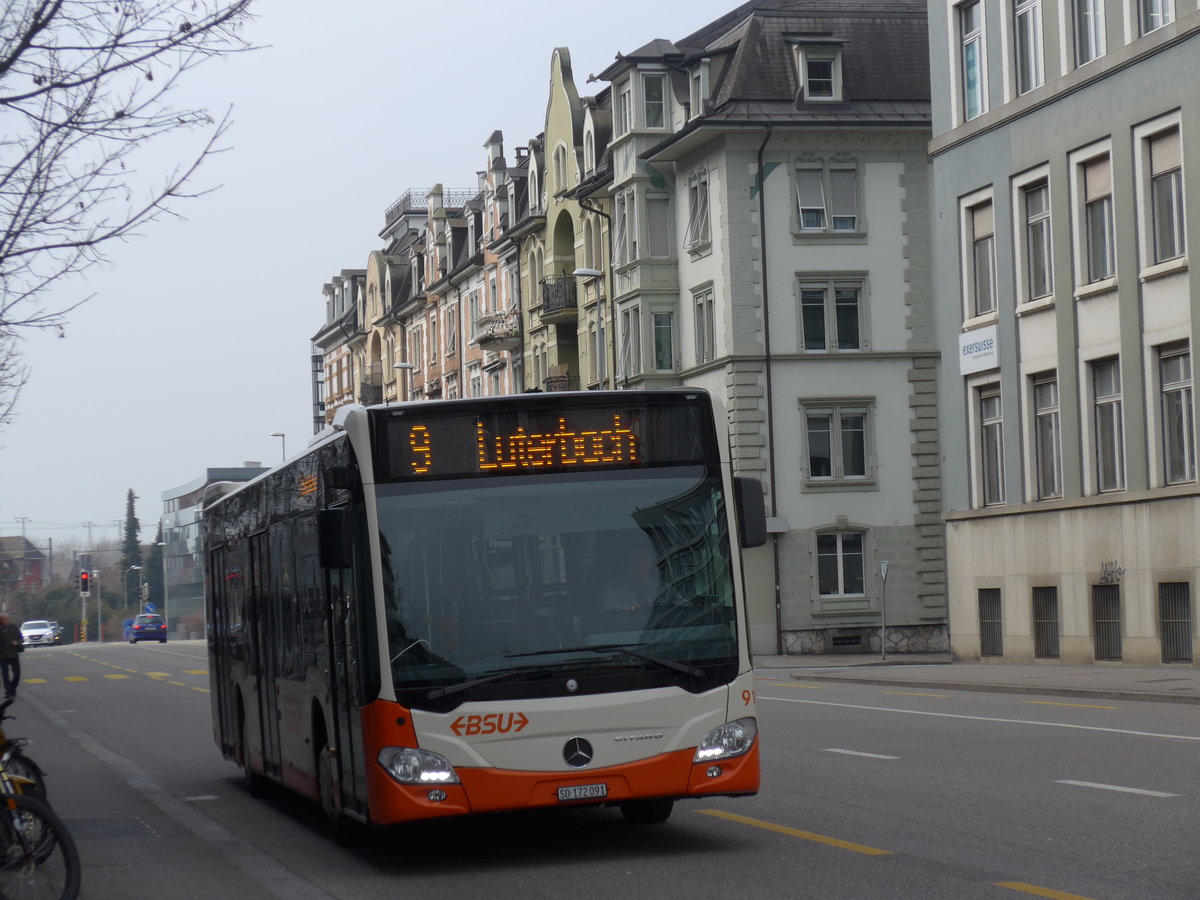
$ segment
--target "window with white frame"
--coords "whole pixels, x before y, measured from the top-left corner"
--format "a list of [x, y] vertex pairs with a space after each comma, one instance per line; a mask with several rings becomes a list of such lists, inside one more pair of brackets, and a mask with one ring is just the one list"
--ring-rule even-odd
[[969, 254], [966, 267], [969, 296], [968, 316], [979, 316], [994, 312], [997, 308], [996, 297], [994, 215], [993, 204], [990, 200], [968, 207], [966, 211], [966, 223], [969, 241]]
[[1014, 53], [1016, 92], [1021, 95], [1043, 84], [1043, 65], [1042, 30], [1040, 12], [1040, 0], [1017, 0], [1014, 7]]
[[636, 257], [635, 221], [634, 194], [632, 190], [619, 192], [615, 199], [615, 211], [614, 220], [615, 224], [614, 249], [617, 264], [625, 264], [633, 261]]
[[648, 129], [660, 129], [667, 126], [667, 108], [666, 73], [642, 73], [642, 92], [643, 126]]
[[827, 164], [802, 162], [795, 168], [796, 210], [798, 230], [803, 233], [818, 232], [856, 232], [861, 231], [858, 210], [858, 173], [854, 163], [831, 163]]
[[801, 342], [801, 349], [809, 351], [863, 350], [862, 309], [863, 281], [860, 277], [813, 276], [805, 275], [799, 279]]
[[410, 336], [409, 357], [413, 362], [416, 370], [420, 370], [424, 360], [424, 351], [423, 330], [419, 325], [414, 327], [409, 331]]
[[1168, 24], [1173, 20], [1172, 0], [1138, 0], [1138, 9], [1140, 34], [1144, 35]]
[[698, 250], [710, 244], [709, 184], [707, 170], [702, 169], [691, 173], [688, 179], [688, 201], [689, 217], [684, 246], [690, 250]]
[[808, 400], [801, 402], [805, 421], [807, 464], [805, 475], [808, 482], [861, 483], [873, 478], [872, 452], [870, 429], [871, 401], [858, 399], [850, 400], [841, 399], [832, 401]]
[[1148, 140], [1150, 216], [1154, 262], [1158, 263], [1180, 257], [1185, 253], [1183, 186], [1181, 163], [1180, 135], [1177, 128], [1151, 136]]
[[625, 81], [617, 87], [616, 117], [616, 135], [620, 136], [631, 131], [633, 127], [632, 112], [632, 95], [631, 82]]
[[541, 194], [539, 186], [538, 169], [536, 163], [536, 159], [531, 159], [528, 171], [528, 199], [530, 211], [536, 213], [540, 207], [540, 198]]
[[1124, 490], [1125, 486], [1122, 397], [1119, 362], [1116, 358], [1091, 363], [1092, 378], [1093, 418], [1095, 449], [1096, 482], [1098, 491], [1103, 492]]
[[1186, 344], [1159, 348], [1159, 375], [1161, 428], [1164, 480], [1168, 485], [1196, 481], [1195, 435], [1190, 350]]
[[690, 117], [693, 118], [703, 114], [705, 101], [709, 98], [709, 73], [710, 65], [708, 61], [704, 59], [691, 71], [690, 80]]
[[429, 322], [430, 335], [429, 344], [429, 361], [432, 366], [436, 366], [437, 362], [439, 327], [439, 316], [437, 311], [435, 311]]
[[620, 341], [621, 345], [620, 362], [620, 369], [623, 377], [627, 378], [640, 374], [642, 370], [640, 319], [640, 309], [636, 306], [627, 306], [620, 311]]
[[568, 187], [567, 180], [567, 155], [565, 146], [560, 144], [554, 148], [553, 160], [554, 176], [555, 180], [554, 185], [555, 192], [560, 192], [564, 190]]
[[1029, 302], [1053, 295], [1053, 282], [1049, 185], [1045, 179], [1021, 187], [1019, 196], [1024, 222], [1024, 236], [1019, 246], [1023, 256], [1021, 261], [1024, 271], [1023, 285], [1025, 293], [1024, 300]]
[[590, 127], [585, 131], [584, 138], [584, 171], [585, 177], [593, 175], [595, 167], [595, 137], [594, 132]]
[[469, 397], [479, 397], [483, 395], [482, 378], [481, 369], [476, 365], [472, 365], [469, 369]]
[[1113, 277], [1115, 273], [1115, 239], [1111, 168], [1110, 156], [1105, 155], [1084, 163], [1082, 168], [1084, 196], [1084, 254], [1087, 283], [1091, 284]]
[[713, 288], [709, 286], [693, 292], [694, 325], [696, 365], [710, 362], [715, 359], [715, 321]]
[[978, 0], [961, 4], [957, 9], [959, 25], [960, 51], [960, 73], [962, 96], [962, 116], [964, 121], [972, 120], [986, 111], [985, 82], [984, 77], [983, 4]]
[[859, 595], [865, 594], [865, 571], [864, 536], [862, 532], [840, 531], [821, 533], [816, 535], [818, 591], [821, 597]]
[[1034, 417], [1034, 456], [1037, 496], [1038, 500], [1062, 497], [1061, 430], [1057, 374], [1052, 372], [1032, 377], [1032, 386]]
[[647, 235], [646, 248], [651, 258], [665, 258], [674, 256], [673, 244], [671, 239], [670, 202], [669, 197], [649, 195], [646, 199], [646, 213]]
[[1005, 503], [1003, 460], [1003, 420], [1000, 388], [998, 384], [990, 384], [979, 388], [977, 392], [979, 431], [979, 461], [980, 483], [983, 505], [987, 506]]
[[1076, 66], [1081, 66], [1097, 58], [1103, 53], [1104, 37], [1103, 17], [1104, 5], [1103, 0], [1071, 0], [1071, 6], [1076, 62]]
[[670, 312], [654, 312], [652, 317], [653, 323], [653, 365], [655, 372], [674, 371], [674, 315]]
[[798, 84], [800, 89], [799, 100], [815, 102], [841, 101], [842, 97], [842, 81], [841, 50], [839, 46], [827, 44], [796, 44], [795, 49], [795, 58]]
[[447, 356], [453, 356], [456, 350], [458, 327], [459, 305], [457, 302], [447, 307], [445, 315], [446, 319], [444, 334], [445, 352]]
[[477, 334], [477, 323], [481, 314], [480, 303], [480, 296], [479, 291], [471, 291], [468, 295], [468, 305], [469, 327], [468, 332], [472, 341], [476, 340]]

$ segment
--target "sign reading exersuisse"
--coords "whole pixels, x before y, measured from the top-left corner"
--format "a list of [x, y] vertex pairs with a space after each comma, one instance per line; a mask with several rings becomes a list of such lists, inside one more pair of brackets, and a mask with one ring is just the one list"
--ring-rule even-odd
[[439, 409], [385, 413], [377, 457], [385, 462], [379, 476], [386, 481], [415, 481], [452, 477], [484, 477], [697, 464], [715, 457], [712, 447], [715, 436], [701, 425], [704, 398], [677, 395], [668, 402], [611, 401], [523, 399], [521, 404], [498, 405], [466, 411], [448, 405]]

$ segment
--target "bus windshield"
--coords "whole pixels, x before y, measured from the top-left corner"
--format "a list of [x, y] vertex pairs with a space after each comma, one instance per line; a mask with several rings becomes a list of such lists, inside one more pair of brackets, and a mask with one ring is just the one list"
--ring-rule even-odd
[[728, 681], [737, 668], [737, 629], [725, 501], [719, 472], [698, 464], [547, 475], [520, 475], [485, 483], [475, 479], [377, 485], [379, 528], [390, 667], [398, 698], [416, 708], [445, 708], [469, 699], [583, 694], [671, 685], [697, 692]]

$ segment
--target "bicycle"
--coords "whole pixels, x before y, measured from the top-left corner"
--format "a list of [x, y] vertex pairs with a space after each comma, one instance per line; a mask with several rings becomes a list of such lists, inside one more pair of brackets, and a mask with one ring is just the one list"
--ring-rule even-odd
[[[0, 755], [0, 896], [8, 900], [77, 900], [81, 881], [81, 866], [77, 847], [66, 826], [45, 800], [35, 795], [36, 782], [4, 766]], [[0, 704], [0, 719], [4, 718], [4, 711], [11, 701]]]
[[44, 774], [40, 767], [24, 753], [23, 748], [29, 743], [23, 738], [8, 738], [2, 723], [4, 719], [15, 718], [6, 714], [13, 700], [7, 699], [0, 703], [0, 770], [4, 771], [24, 779], [30, 783], [25, 792], [42, 800], [48, 802], [48, 797]]

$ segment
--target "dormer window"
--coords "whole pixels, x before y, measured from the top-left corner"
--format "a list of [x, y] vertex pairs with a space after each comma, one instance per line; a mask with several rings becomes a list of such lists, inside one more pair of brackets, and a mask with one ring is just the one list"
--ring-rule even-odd
[[666, 97], [666, 73], [646, 73], [642, 75], [643, 107], [643, 127], [650, 129], [660, 129], [666, 127]]
[[616, 119], [616, 134], [622, 135], [631, 131], [633, 126], [632, 119], [632, 102], [630, 82], [626, 81], [617, 88]]
[[799, 89], [797, 99], [803, 102], [835, 102], [843, 100], [841, 62], [841, 46], [823, 43], [819, 44], [796, 44], [795, 52]]
[[590, 127], [585, 131], [584, 138], [584, 163], [585, 177], [591, 176], [595, 169], [595, 138], [594, 133]]
[[691, 71], [689, 96], [690, 104], [690, 117], [694, 118], [703, 115], [705, 104], [709, 98], [709, 63], [706, 59], [700, 63]]

